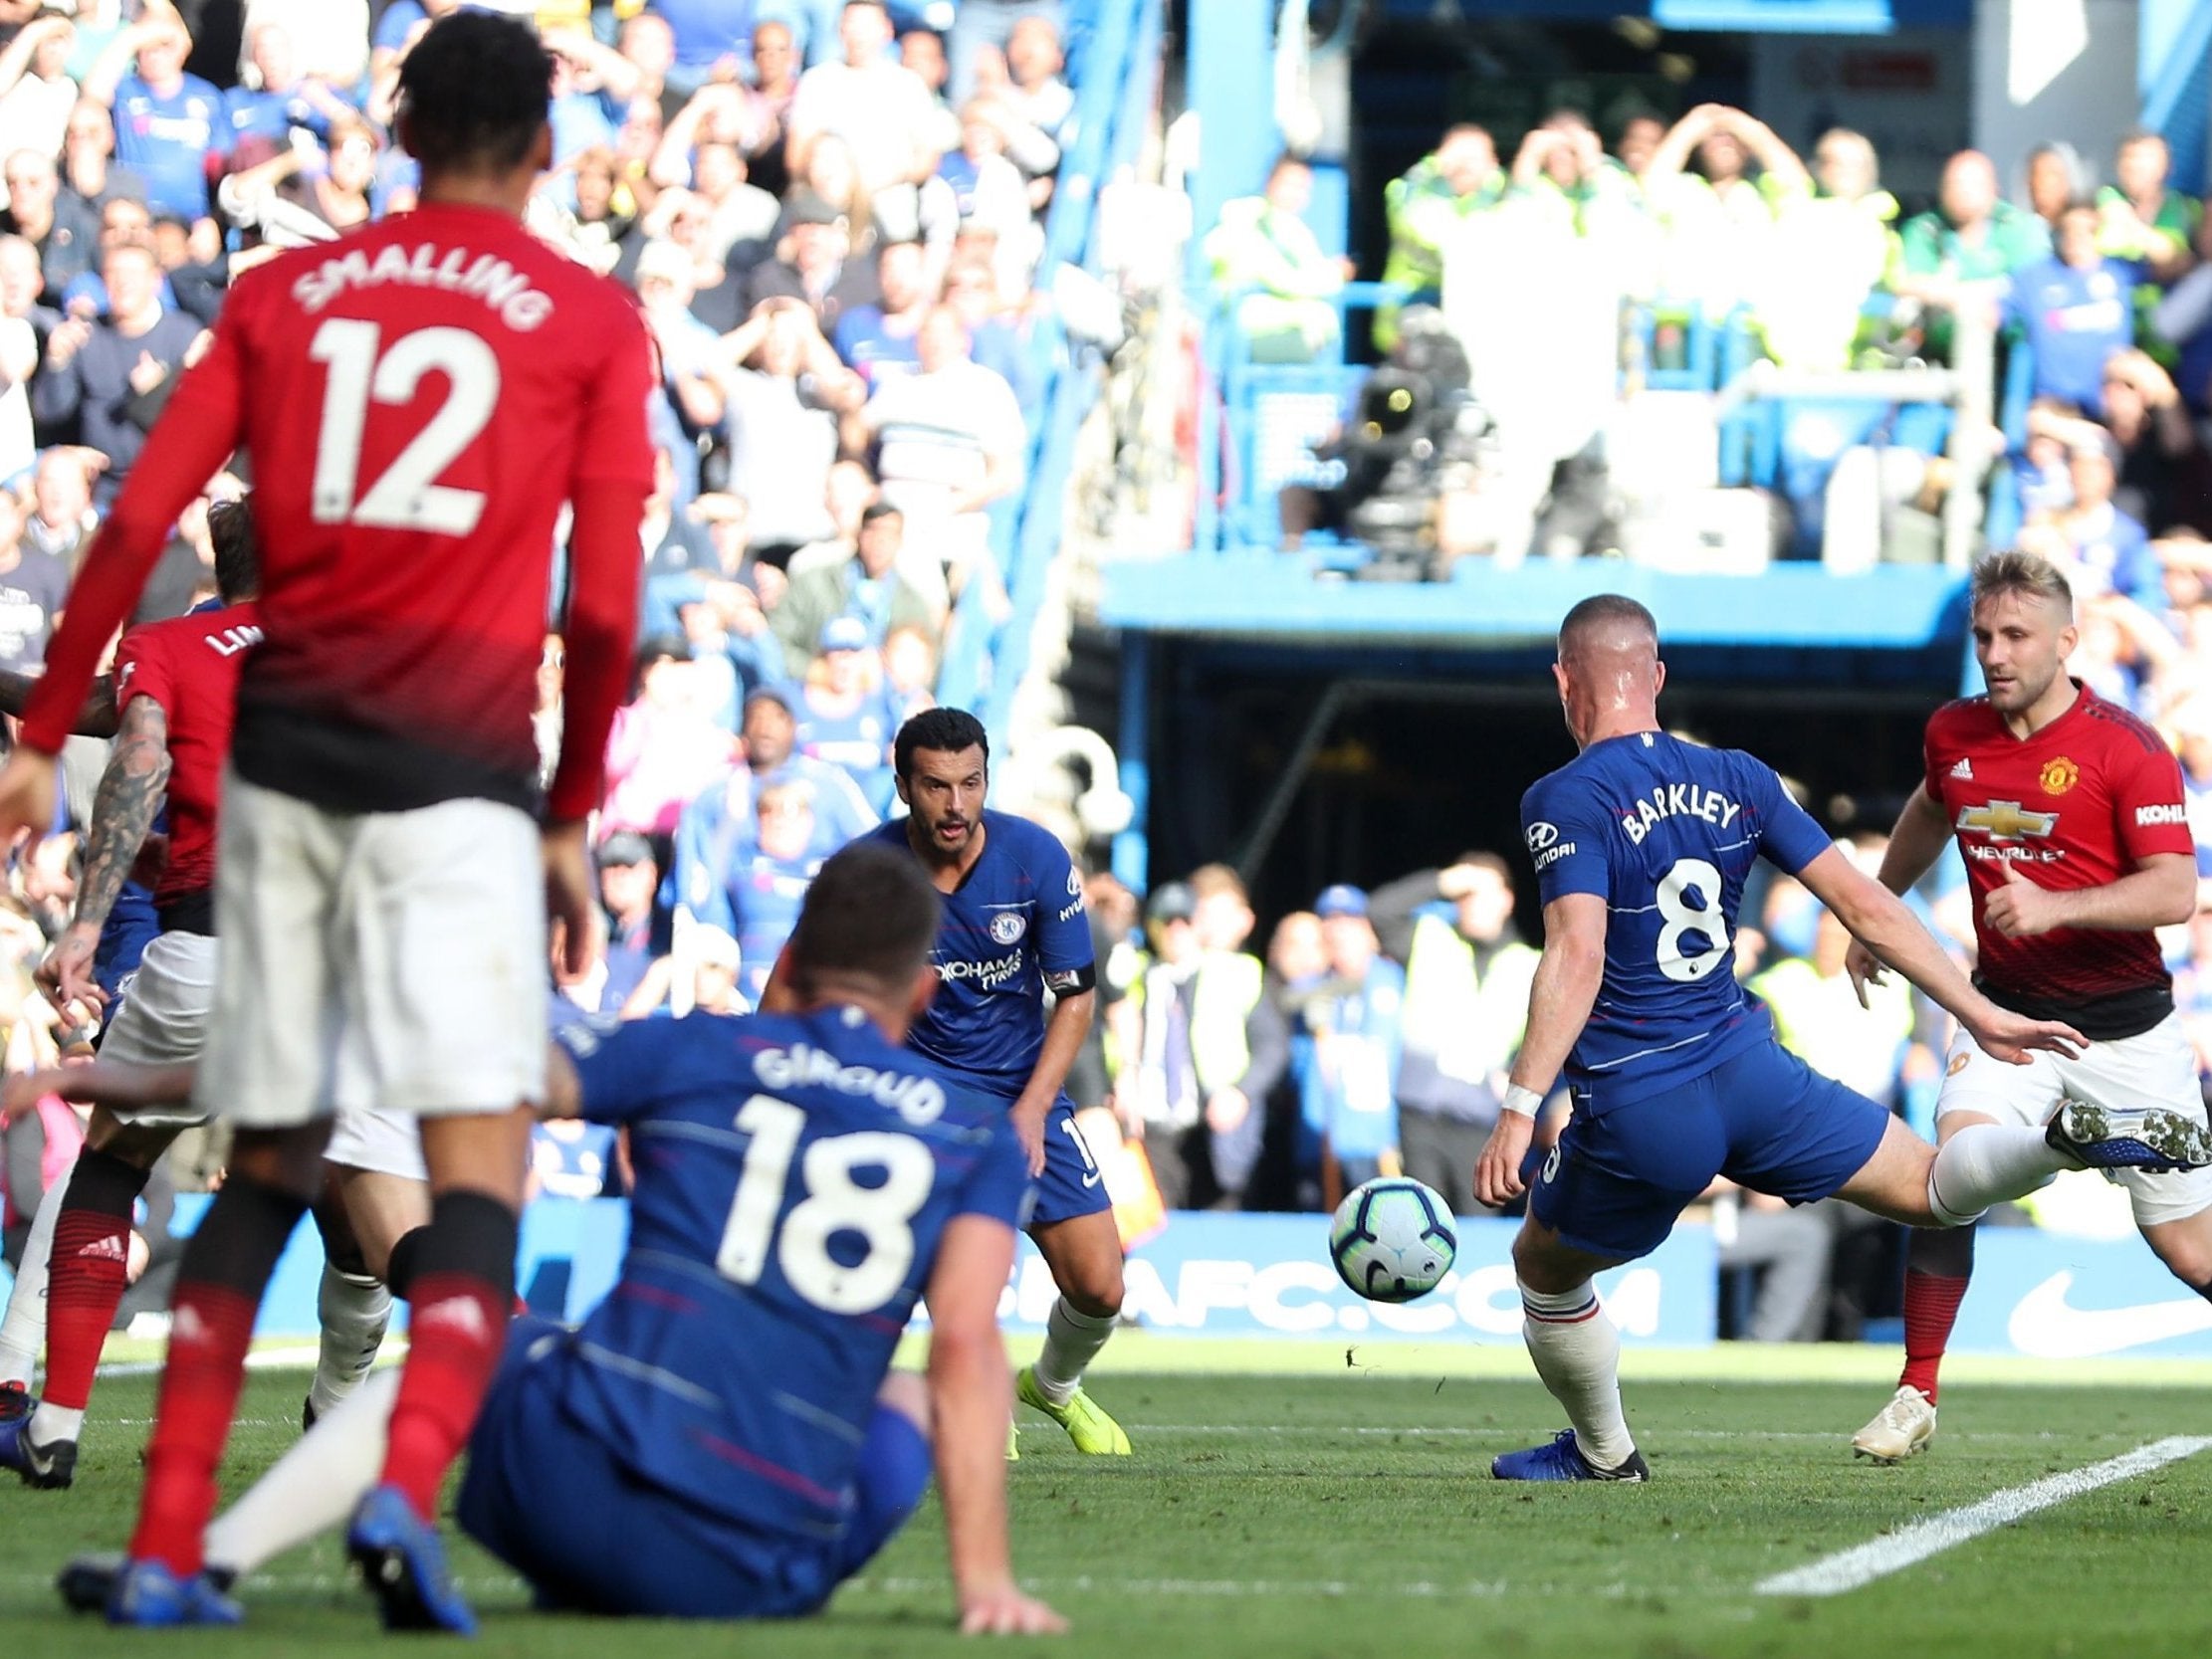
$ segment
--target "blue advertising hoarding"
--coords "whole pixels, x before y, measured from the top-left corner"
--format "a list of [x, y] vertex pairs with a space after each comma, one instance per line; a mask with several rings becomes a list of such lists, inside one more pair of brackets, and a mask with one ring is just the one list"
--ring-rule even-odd
[[[1128, 1262], [1126, 1311], [1146, 1330], [1170, 1336], [1443, 1341], [1517, 1346], [1522, 1323], [1509, 1255], [1513, 1222], [1462, 1221], [1456, 1268], [1434, 1295], [1401, 1307], [1363, 1302], [1340, 1284], [1326, 1259], [1325, 1216], [1179, 1214]], [[2212, 1303], [2177, 1284], [2137, 1236], [2101, 1241], [2006, 1226], [1980, 1234], [1972, 1288], [1962, 1307], [1950, 1351], [2056, 1360], [2124, 1356], [2212, 1358]], [[1686, 1223], [1652, 1257], [1599, 1278], [1608, 1310], [1630, 1348], [1676, 1348], [1710, 1347], [1717, 1332], [1717, 1252], [1708, 1228]], [[541, 1200], [525, 1214], [518, 1284], [536, 1312], [580, 1319], [613, 1285], [627, 1231], [626, 1206], [618, 1200]], [[312, 1225], [302, 1224], [281, 1263], [256, 1331], [264, 1338], [312, 1339], [322, 1253]], [[1040, 1333], [1055, 1293], [1042, 1260], [1025, 1240], [999, 1308], [1008, 1332]], [[195, 1223], [206, 1200], [185, 1197], [177, 1207], [180, 1231]]]

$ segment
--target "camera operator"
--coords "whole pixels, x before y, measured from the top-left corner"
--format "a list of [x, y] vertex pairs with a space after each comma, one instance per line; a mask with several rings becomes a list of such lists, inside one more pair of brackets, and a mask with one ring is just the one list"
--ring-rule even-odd
[[1469, 534], [1466, 505], [1478, 492], [1483, 461], [1491, 445], [1491, 418], [1470, 394], [1467, 356], [1433, 307], [1413, 307], [1404, 313], [1394, 349], [1362, 385], [1351, 418], [1313, 451], [1315, 460], [1342, 468], [1335, 484], [1286, 484], [1278, 498], [1284, 551], [1296, 551], [1309, 531], [1323, 529], [1368, 543], [1376, 555], [1361, 576], [1389, 580], [1443, 579], [1457, 555], [1476, 550], [1478, 538]]

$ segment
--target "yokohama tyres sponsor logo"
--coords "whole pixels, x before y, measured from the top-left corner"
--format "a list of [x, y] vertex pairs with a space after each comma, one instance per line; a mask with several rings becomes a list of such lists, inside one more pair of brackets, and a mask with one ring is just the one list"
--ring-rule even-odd
[[1000, 957], [986, 961], [963, 959], [941, 962], [935, 965], [940, 979], [946, 981], [975, 980], [985, 989], [995, 988], [1012, 978], [1019, 972], [1022, 960], [1020, 951], [1012, 951]]

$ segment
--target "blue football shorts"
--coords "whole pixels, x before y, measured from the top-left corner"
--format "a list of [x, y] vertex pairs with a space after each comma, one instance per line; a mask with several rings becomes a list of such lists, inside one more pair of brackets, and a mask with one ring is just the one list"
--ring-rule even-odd
[[1045, 1167], [1037, 1182], [1037, 1196], [1030, 1224], [1032, 1228], [1110, 1210], [1111, 1206], [1099, 1166], [1074, 1120], [1073, 1105], [1064, 1093], [1049, 1111], [1045, 1123]]
[[1574, 1249], [1623, 1261], [1644, 1256], [1663, 1241], [1681, 1210], [1701, 1195], [1716, 1174], [1797, 1205], [1833, 1195], [1869, 1162], [1886, 1131], [1890, 1114], [1871, 1100], [1813, 1070], [1778, 1045], [1766, 1042], [1724, 1062], [1710, 1072], [1658, 1094], [1646, 1094], [1630, 1079], [1573, 1088], [1574, 1115], [1530, 1190], [1530, 1214]]
[[515, 1321], [503, 1359], [474, 1431], [457, 1510], [462, 1529], [529, 1580], [541, 1608], [610, 1615], [717, 1618], [792, 1617], [815, 1612], [897, 1533], [921, 1502], [932, 1472], [929, 1440], [902, 1412], [878, 1406], [867, 1427], [856, 1465], [855, 1506], [839, 1536], [817, 1539], [742, 1525], [643, 1482], [614, 1456], [609, 1443], [619, 1426], [586, 1432], [560, 1407], [540, 1360], [564, 1343], [565, 1329], [546, 1320]]

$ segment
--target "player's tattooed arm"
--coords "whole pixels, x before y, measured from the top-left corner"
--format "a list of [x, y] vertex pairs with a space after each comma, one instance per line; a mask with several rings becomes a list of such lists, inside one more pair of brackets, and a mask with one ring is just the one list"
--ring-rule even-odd
[[88, 833], [73, 928], [97, 933], [104, 926], [135, 862], [161, 804], [172, 768], [165, 712], [153, 698], [135, 697], [118, 722], [115, 742], [96, 793], [92, 823]]
[[[73, 732], [78, 735], [107, 738], [114, 735], [118, 725], [113, 676], [102, 675], [95, 679], [73, 725]], [[38, 683], [37, 677], [9, 671], [0, 671], [0, 713], [21, 717]]]

